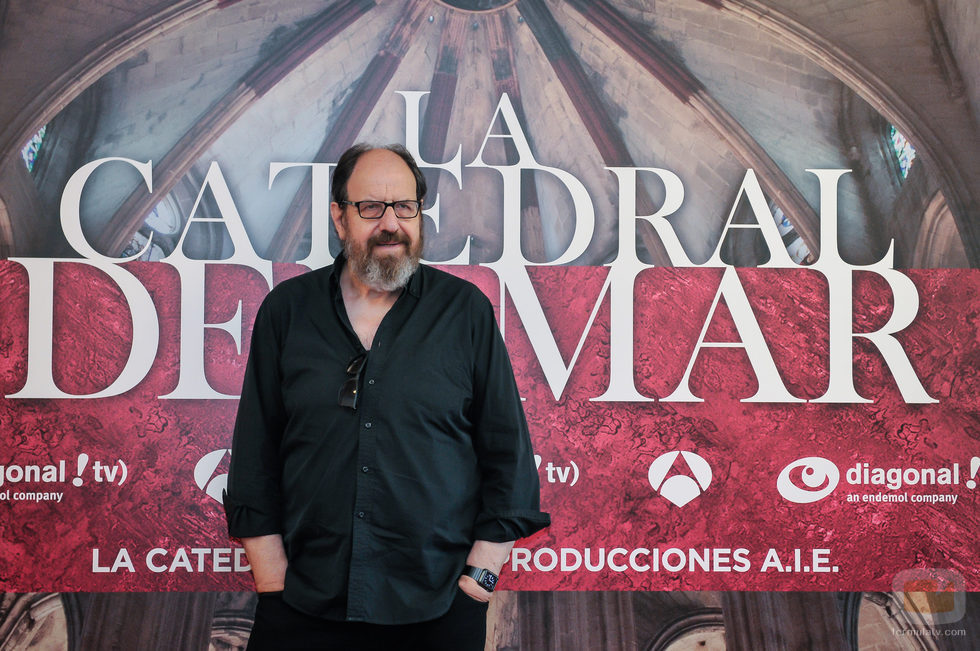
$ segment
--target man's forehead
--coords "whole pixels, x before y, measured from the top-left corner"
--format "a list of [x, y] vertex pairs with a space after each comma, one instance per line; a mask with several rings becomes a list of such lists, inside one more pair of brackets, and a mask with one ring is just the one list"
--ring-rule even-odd
[[367, 182], [384, 177], [400, 178], [414, 184], [415, 180], [411, 170], [406, 162], [397, 154], [385, 149], [374, 149], [366, 152], [359, 157], [351, 174], [350, 181]]

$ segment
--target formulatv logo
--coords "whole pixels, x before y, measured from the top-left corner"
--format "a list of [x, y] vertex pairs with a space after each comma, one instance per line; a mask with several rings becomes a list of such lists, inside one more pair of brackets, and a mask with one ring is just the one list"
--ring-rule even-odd
[[923, 568], [906, 570], [894, 576], [892, 589], [899, 598], [905, 611], [930, 625], [939, 625], [952, 623], [960, 620], [964, 617], [966, 608], [966, 585], [964, 577], [954, 570], [941, 568]]
[[840, 478], [839, 468], [832, 462], [822, 457], [806, 457], [797, 460], [784, 467], [777, 479], [777, 489], [782, 497], [789, 501], [796, 503], [810, 503], [818, 501], [830, 495], [838, 485]]

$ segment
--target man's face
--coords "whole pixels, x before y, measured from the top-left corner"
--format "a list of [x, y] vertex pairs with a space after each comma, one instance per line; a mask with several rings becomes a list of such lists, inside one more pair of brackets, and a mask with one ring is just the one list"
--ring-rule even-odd
[[[379, 291], [393, 291], [404, 286], [418, 265], [422, 251], [421, 214], [412, 219], [405, 220], [396, 218], [393, 208], [386, 208], [380, 219], [369, 220], [359, 217], [356, 206], [331, 203], [331, 215], [339, 236], [343, 240], [350, 271], [358, 280]], [[387, 150], [379, 149], [366, 152], [359, 158], [347, 183], [347, 201], [354, 202], [369, 200], [389, 202], [416, 198], [416, 182], [411, 170], [398, 155]]]

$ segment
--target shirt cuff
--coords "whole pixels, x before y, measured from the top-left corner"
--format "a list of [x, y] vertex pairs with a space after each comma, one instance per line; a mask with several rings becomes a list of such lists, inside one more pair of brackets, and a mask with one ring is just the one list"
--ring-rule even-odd
[[223, 504], [227, 520], [229, 536], [237, 538], [246, 538], [281, 533], [280, 518], [278, 511], [274, 509], [264, 508], [245, 504], [236, 500], [224, 490], [223, 495]]
[[537, 531], [551, 525], [550, 514], [534, 510], [513, 510], [502, 512], [481, 514], [477, 519], [473, 532], [474, 539], [492, 542], [510, 542], [526, 537]]

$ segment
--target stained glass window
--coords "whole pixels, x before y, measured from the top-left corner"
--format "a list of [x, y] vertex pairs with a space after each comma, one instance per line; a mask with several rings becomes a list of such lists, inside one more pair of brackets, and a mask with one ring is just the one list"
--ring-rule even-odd
[[777, 226], [777, 229], [785, 244], [790, 258], [797, 264], [803, 264], [807, 259], [811, 252], [796, 231], [786, 215], [779, 207], [774, 205], [772, 209], [773, 216]]
[[33, 171], [37, 156], [46, 133], [46, 124], [35, 134], [22, 150], [22, 156], [29, 172]]
[[903, 180], [908, 177], [909, 171], [916, 157], [916, 151], [906, 137], [893, 126], [890, 126], [890, 138], [899, 166]]

